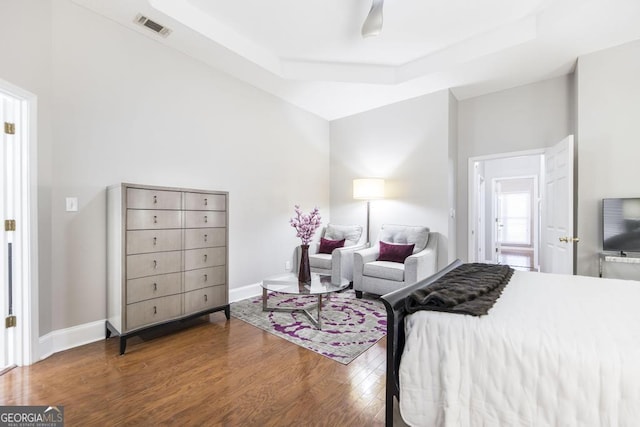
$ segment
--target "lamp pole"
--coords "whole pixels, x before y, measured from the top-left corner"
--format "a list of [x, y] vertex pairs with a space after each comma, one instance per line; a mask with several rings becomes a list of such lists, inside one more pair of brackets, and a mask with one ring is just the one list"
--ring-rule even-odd
[[367, 200], [367, 213], [366, 222], [367, 234], [367, 238], [366, 242], [367, 246], [370, 246], [370, 200]]

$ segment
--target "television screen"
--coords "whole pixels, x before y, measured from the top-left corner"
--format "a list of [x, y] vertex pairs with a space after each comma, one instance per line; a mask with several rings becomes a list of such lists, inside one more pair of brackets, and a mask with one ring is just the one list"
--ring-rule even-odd
[[607, 198], [602, 201], [603, 239], [603, 250], [607, 251], [634, 252], [640, 252], [640, 198]]

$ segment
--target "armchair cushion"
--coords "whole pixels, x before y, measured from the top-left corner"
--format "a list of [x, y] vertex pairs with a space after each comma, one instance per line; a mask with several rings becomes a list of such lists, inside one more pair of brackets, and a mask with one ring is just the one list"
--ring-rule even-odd
[[325, 239], [334, 240], [345, 240], [345, 247], [356, 245], [359, 241], [362, 235], [362, 226], [356, 225], [344, 225], [328, 224], [325, 231], [324, 236]]
[[429, 239], [429, 228], [426, 227], [416, 226], [392, 225], [384, 224], [377, 239], [382, 242], [401, 244], [415, 244], [413, 251], [414, 254], [425, 249]]
[[366, 276], [395, 281], [399, 282], [403, 282], [405, 273], [404, 266], [403, 264], [395, 262], [383, 261], [373, 261], [375, 262], [370, 262], [364, 265], [363, 270], [363, 274]]
[[404, 263], [405, 259], [412, 254], [415, 246], [415, 244], [397, 244], [387, 243], [383, 241], [379, 241], [380, 248], [380, 252], [377, 261], [386, 261], [398, 263]]
[[322, 238], [320, 240], [320, 245], [318, 253], [328, 254], [332, 253], [334, 249], [344, 247], [345, 243], [345, 239], [339, 240], [333, 240]]
[[327, 270], [332, 270], [332, 258], [331, 254], [321, 253], [317, 253], [309, 256], [310, 267], [322, 269]]

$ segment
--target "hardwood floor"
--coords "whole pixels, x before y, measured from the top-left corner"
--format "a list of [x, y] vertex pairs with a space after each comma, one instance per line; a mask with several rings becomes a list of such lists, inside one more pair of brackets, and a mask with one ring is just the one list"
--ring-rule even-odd
[[384, 338], [355, 360], [346, 366], [293, 344], [234, 318], [227, 322], [223, 313], [213, 313], [210, 318], [195, 319], [188, 328], [157, 337], [133, 338], [128, 341], [126, 355], [118, 356], [118, 338], [97, 342], [56, 354], [29, 367], [16, 368], [0, 376], [0, 405], [64, 405], [66, 426], [159, 426], [288, 426], [292, 425], [335, 426], [367, 426], [384, 425], [384, 394], [386, 342]]

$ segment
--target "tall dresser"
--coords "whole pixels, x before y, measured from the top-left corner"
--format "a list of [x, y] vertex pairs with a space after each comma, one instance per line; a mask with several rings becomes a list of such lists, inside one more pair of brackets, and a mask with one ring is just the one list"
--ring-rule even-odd
[[107, 339], [113, 333], [120, 337], [120, 355], [125, 353], [127, 339], [143, 331], [169, 323], [223, 310], [229, 320], [228, 285], [228, 192], [148, 186], [122, 183], [107, 188], [107, 314], [106, 331]]

